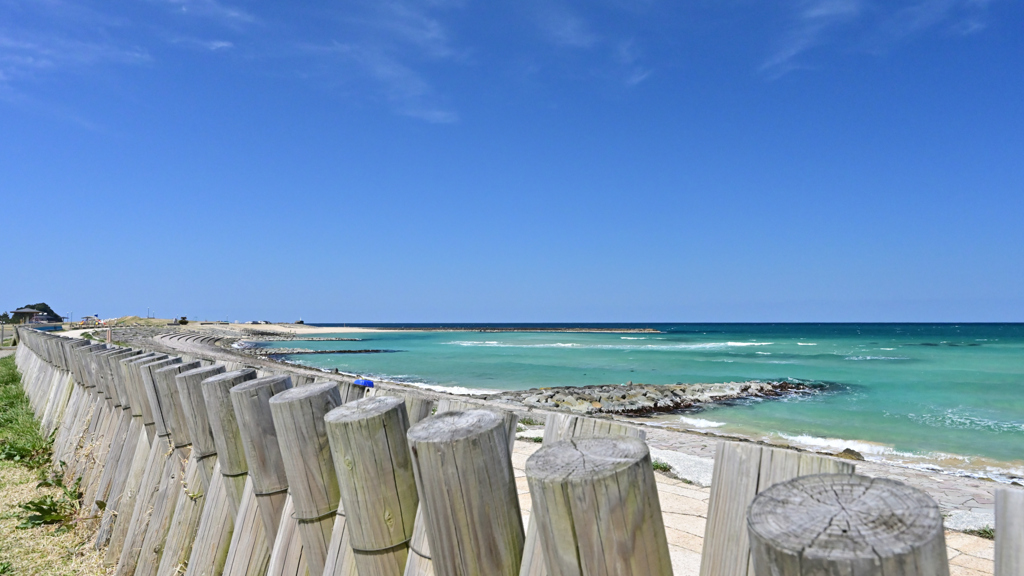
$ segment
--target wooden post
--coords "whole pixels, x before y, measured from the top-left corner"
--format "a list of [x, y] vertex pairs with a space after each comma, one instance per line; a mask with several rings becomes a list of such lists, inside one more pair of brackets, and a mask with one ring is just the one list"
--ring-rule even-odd
[[178, 525], [175, 534], [181, 538], [174, 541], [168, 539], [179, 503], [179, 497], [184, 497], [187, 503], [182, 503], [183, 515], [187, 515], [201, 505], [201, 500], [193, 500], [184, 495], [189, 486], [197, 486], [199, 482], [194, 460], [189, 457], [190, 443], [184, 423], [178, 421], [178, 410], [180, 406], [177, 389], [174, 383], [174, 376], [184, 370], [194, 366], [182, 363], [181, 358], [174, 358], [157, 363], [144, 365], [142, 371], [145, 376], [157, 434], [158, 442], [166, 438], [170, 448], [166, 466], [149, 513], [149, 519], [133, 576], [156, 576], [165, 552], [175, 557], [171, 569], [188, 559], [181, 550], [194, 534], [194, 523], [185, 519], [186, 525]]
[[256, 371], [249, 367], [212, 376], [202, 381], [203, 395], [207, 404], [207, 412], [217, 451], [217, 458], [228, 502], [229, 516], [233, 517], [231, 538], [228, 544], [228, 553], [224, 561], [223, 575], [228, 576], [262, 576], [266, 575], [271, 549], [266, 534], [266, 530], [258, 509], [240, 432], [230, 395], [231, 387], [257, 378]]
[[629, 437], [605, 437], [556, 442], [541, 448], [527, 460], [525, 469], [533, 505], [531, 523], [536, 523], [549, 574], [556, 576], [640, 574], [655, 576], [672, 576], [672, 567], [656, 484], [648, 449], [644, 441]]
[[382, 388], [372, 388], [366, 395], [379, 397], [386, 396], [402, 398], [406, 404], [406, 410], [410, 427], [421, 420], [430, 416], [436, 405], [434, 400], [424, 395], [416, 393], [399, 392], [394, 390], [386, 390]]
[[[406, 436], [409, 426], [406, 403], [399, 397], [377, 396], [362, 399], [333, 409], [325, 418], [345, 515], [338, 518], [343, 519], [358, 572], [378, 576], [400, 576], [404, 571], [419, 500]], [[336, 570], [325, 572], [333, 576], [345, 570], [338, 565]], [[333, 551], [336, 558], [342, 558], [346, 550]]]
[[322, 576], [340, 496], [324, 418], [327, 413], [341, 404], [341, 396], [337, 385], [331, 381], [289, 389], [276, 395], [269, 402], [291, 493], [300, 537], [311, 576]]
[[193, 445], [193, 455], [201, 463], [200, 470], [204, 490], [209, 490], [213, 479], [212, 473], [216, 460], [217, 450], [202, 389], [202, 381], [208, 378], [225, 372], [224, 365], [219, 364], [210, 366], [202, 366], [185, 371], [176, 376], [175, 380], [183, 410], [183, 418]]
[[[410, 548], [411, 553], [403, 576], [431, 576], [435, 573], [431, 565], [431, 557], [429, 540], [426, 533], [422, 501], [419, 508]], [[437, 413], [479, 409], [479, 405], [474, 403], [452, 398], [442, 398], [437, 403]], [[518, 419], [517, 415], [510, 411], [495, 412], [502, 416], [504, 422], [509, 443], [509, 454], [513, 450]], [[425, 405], [421, 404], [417, 407], [417, 412], [426, 409]], [[419, 421], [413, 421], [412, 425]]]
[[[613, 420], [598, 419], [576, 415], [556, 413], [546, 415], [543, 440], [545, 446], [558, 442], [581, 438], [612, 436], [626, 436], [644, 440], [647, 434], [642, 428], [621, 423]], [[537, 523], [531, 520], [527, 527], [523, 558], [519, 576], [547, 576], [548, 572], [546, 560], [538, 532]]]
[[997, 487], [995, 493], [995, 576], [1019, 576], [1024, 573], [1024, 490], [1005, 487]]
[[426, 419], [411, 428], [407, 434], [414, 467], [416, 483], [424, 514], [434, 570], [441, 576], [480, 574], [518, 576], [523, 551], [524, 535], [505, 424], [501, 414], [485, 410], [469, 410], [462, 412], [445, 412]]
[[210, 424], [201, 382], [208, 378], [225, 372], [224, 365], [218, 364], [210, 366], [201, 366], [182, 372], [174, 377], [183, 411], [183, 415], [192, 443], [192, 456], [196, 462], [205, 501], [195, 533], [194, 540], [186, 564], [186, 576], [197, 575], [212, 575], [222, 571], [230, 543], [234, 517], [230, 512], [231, 508], [224, 481], [221, 477], [214, 438]]
[[750, 506], [747, 519], [755, 576], [806, 576], [826, 574], [854, 574], [861, 576], [949, 576], [949, 570], [941, 515], [937, 504], [923, 492], [893, 480], [854, 475], [822, 474], [801, 477], [775, 485], [760, 493]]
[[209, 377], [201, 382], [211, 429], [213, 434], [222, 476], [227, 483], [226, 490], [231, 504], [232, 516], [238, 513], [249, 468], [242, 443], [241, 435], [229, 392], [235, 385], [256, 379], [256, 370], [249, 368], [223, 373]]
[[701, 559], [700, 576], [754, 576], [753, 563], [750, 557], [750, 547], [745, 515], [747, 508], [757, 494], [775, 484], [801, 476], [826, 473], [839, 474], [854, 474], [855, 466], [851, 462], [809, 453], [765, 446], [747, 442], [721, 442], [717, 445]]
[[292, 387], [292, 382], [288, 376], [277, 375], [258, 378], [238, 385], [231, 389], [230, 394], [241, 435], [242, 443], [267, 536], [270, 547], [274, 545], [288, 488], [287, 476], [269, 403], [273, 396]]

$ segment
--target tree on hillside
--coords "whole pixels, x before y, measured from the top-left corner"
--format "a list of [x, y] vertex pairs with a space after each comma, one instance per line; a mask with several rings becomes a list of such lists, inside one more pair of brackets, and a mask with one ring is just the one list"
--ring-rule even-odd
[[48, 304], [44, 303], [39, 303], [37, 304], [32, 304], [24, 306], [26, 308], [31, 308], [50, 315], [58, 320], [62, 317], [54, 311]]

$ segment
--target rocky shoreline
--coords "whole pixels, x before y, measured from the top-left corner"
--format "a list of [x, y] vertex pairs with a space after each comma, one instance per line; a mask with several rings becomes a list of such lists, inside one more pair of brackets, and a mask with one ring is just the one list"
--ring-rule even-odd
[[489, 400], [518, 403], [524, 406], [558, 410], [566, 410], [580, 414], [611, 414], [627, 416], [639, 416], [683, 410], [698, 409], [702, 405], [749, 398], [777, 398], [788, 395], [811, 394], [821, 391], [822, 387], [786, 381], [756, 381], [704, 384], [650, 385], [646, 384], [600, 385], [576, 387], [557, 387], [504, 392], [483, 397]]

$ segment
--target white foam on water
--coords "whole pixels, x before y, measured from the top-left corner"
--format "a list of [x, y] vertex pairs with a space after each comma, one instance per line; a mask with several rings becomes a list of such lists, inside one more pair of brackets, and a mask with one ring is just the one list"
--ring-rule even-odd
[[450, 393], [456, 395], [469, 396], [494, 394], [500, 392], [497, 390], [484, 389], [474, 388], [469, 388], [458, 386], [444, 386], [431, 384], [420, 382], [404, 382], [402, 383], [434, 391]]
[[713, 428], [721, 427], [726, 425], [727, 423], [708, 420], [700, 418], [694, 418], [682, 416], [678, 420], [689, 427], [700, 429]]
[[877, 356], [848, 356], [844, 358], [845, 360], [860, 361], [885, 360], [908, 360], [911, 358], [905, 357], [899, 357]]
[[797, 345], [804, 346], [814, 346], [818, 344], [816, 343], [810, 343], [798, 342]]
[[[535, 349], [554, 348], [595, 349], [633, 351], [656, 350], [661, 351], [684, 350], [718, 350], [733, 347], [761, 346], [774, 344], [770, 342], [756, 343], [732, 342], [691, 343], [669, 344], [643, 344], [639, 345], [623, 344], [597, 344], [563, 343], [519, 344], [495, 341], [451, 341], [446, 344], [470, 347], [491, 347]], [[634, 339], [641, 340], [646, 338], [635, 338], [619, 337], [625, 339]]]
[[842, 439], [838, 438], [819, 437], [808, 435], [791, 435], [781, 433], [777, 434], [791, 444], [801, 447], [823, 451], [831, 451], [840, 452], [848, 447], [862, 454], [883, 455], [893, 455], [912, 456], [912, 454], [898, 452], [891, 446], [863, 441]]
[[1024, 432], [1024, 423], [1020, 422], [994, 420], [971, 415], [960, 409], [948, 409], [942, 412], [926, 414], [907, 414], [907, 418], [916, 423], [933, 427], [942, 428], [978, 430], [1000, 433], [1014, 433]]
[[619, 338], [625, 340], [645, 340], [648, 338], [644, 337], [633, 337], [623, 336]]

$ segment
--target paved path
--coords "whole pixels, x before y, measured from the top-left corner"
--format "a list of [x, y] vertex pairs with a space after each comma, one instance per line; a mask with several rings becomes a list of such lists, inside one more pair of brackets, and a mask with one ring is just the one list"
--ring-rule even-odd
[[[693, 485], [656, 472], [659, 495], [673, 566], [674, 576], [698, 576], [699, 571], [710, 489]], [[950, 576], [981, 576], [993, 574], [993, 542], [958, 532], [946, 531], [947, 550], [950, 560]], [[531, 502], [524, 470], [527, 458], [540, 448], [540, 444], [526, 441], [517, 441], [512, 456], [520, 502], [525, 526], [529, 521]]]

